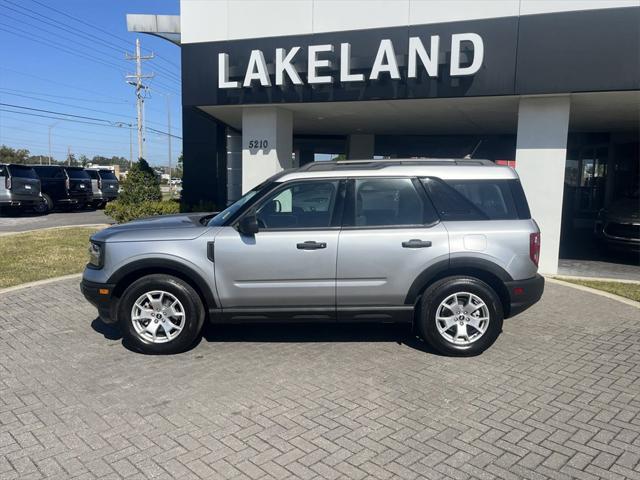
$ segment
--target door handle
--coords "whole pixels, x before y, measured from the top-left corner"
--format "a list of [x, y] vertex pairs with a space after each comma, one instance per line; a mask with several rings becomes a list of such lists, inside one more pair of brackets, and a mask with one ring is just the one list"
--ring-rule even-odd
[[418, 239], [411, 239], [411, 240], [403, 242], [402, 243], [402, 247], [405, 248], [422, 248], [429, 247], [433, 246], [431, 241], [425, 241]]
[[323, 249], [327, 246], [325, 242], [307, 241], [306, 241], [302, 243], [297, 243], [297, 248], [303, 250], [310, 250]]

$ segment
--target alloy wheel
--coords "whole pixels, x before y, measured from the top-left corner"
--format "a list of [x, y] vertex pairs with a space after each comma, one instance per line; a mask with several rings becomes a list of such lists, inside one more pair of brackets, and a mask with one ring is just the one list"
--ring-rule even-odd
[[483, 300], [478, 296], [472, 293], [466, 292], [457, 292], [446, 297], [440, 304], [436, 312], [436, 325], [439, 333], [445, 340], [456, 345], [467, 346], [477, 341], [487, 330], [490, 320], [489, 309]]
[[165, 343], [173, 340], [180, 334], [184, 327], [186, 318], [185, 314], [185, 310], [181, 302], [172, 294], [168, 292], [160, 290], [154, 290], [142, 294], [135, 302], [131, 311], [131, 320], [135, 330], [139, 337], [144, 340], [153, 343]]

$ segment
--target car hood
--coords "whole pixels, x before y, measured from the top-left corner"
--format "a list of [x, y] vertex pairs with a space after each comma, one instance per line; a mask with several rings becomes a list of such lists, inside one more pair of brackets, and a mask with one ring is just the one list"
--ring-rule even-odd
[[200, 213], [198, 214], [191, 213], [187, 214], [164, 215], [146, 218], [133, 221], [123, 224], [115, 225], [98, 232], [91, 238], [96, 241], [109, 242], [139, 241], [162, 240], [190, 240], [198, 237], [211, 228], [200, 223], [200, 219], [207, 214]]
[[606, 216], [608, 219], [615, 220], [626, 223], [632, 223], [640, 222], [640, 200], [636, 198], [625, 198], [612, 203], [606, 211]]

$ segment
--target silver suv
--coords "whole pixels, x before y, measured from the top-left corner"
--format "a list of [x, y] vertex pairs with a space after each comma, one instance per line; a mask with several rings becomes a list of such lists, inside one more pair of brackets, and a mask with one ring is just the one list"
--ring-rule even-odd
[[516, 315], [540, 299], [545, 281], [536, 273], [541, 240], [539, 230], [531, 215], [515, 170], [479, 160], [387, 160], [373, 161], [317, 162], [273, 176], [216, 215], [188, 214], [157, 217], [115, 226], [96, 233], [90, 241], [90, 262], [84, 272], [81, 288], [86, 298], [97, 307], [102, 321], [119, 324], [127, 344], [145, 353], [174, 353], [190, 348], [199, 336], [205, 319], [213, 323], [281, 321], [318, 322], [407, 322], [440, 353], [455, 355], [475, 355], [487, 349], [500, 334], [504, 318]]

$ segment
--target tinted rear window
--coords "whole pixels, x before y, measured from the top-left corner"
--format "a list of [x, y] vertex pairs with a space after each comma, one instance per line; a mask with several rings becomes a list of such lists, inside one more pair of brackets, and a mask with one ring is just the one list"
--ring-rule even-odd
[[518, 180], [447, 180], [425, 179], [425, 185], [439, 214], [443, 220], [506, 220], [530, 218], [530, 214], [522, 188]]
[[69, 178], [74, 179], [90, 179], [90, 178], [87, 172], [82, 169], [66, 169]]
[[25, 178], [36, 179], [38, 178], [33, 168], [25, 166], [12, 165], [8, 167], [13, 177]]
[[108, 170], [100, 170], [100, 172], [99, 172], [102, 179], [107, 180], [117, 180], [116, 176], [115, 175], [112, 171]]
[[94, 170], [86, 170], [87, 174], [93, 179], [97, 179], [96, 180], [100, 178], [98, 172]]

